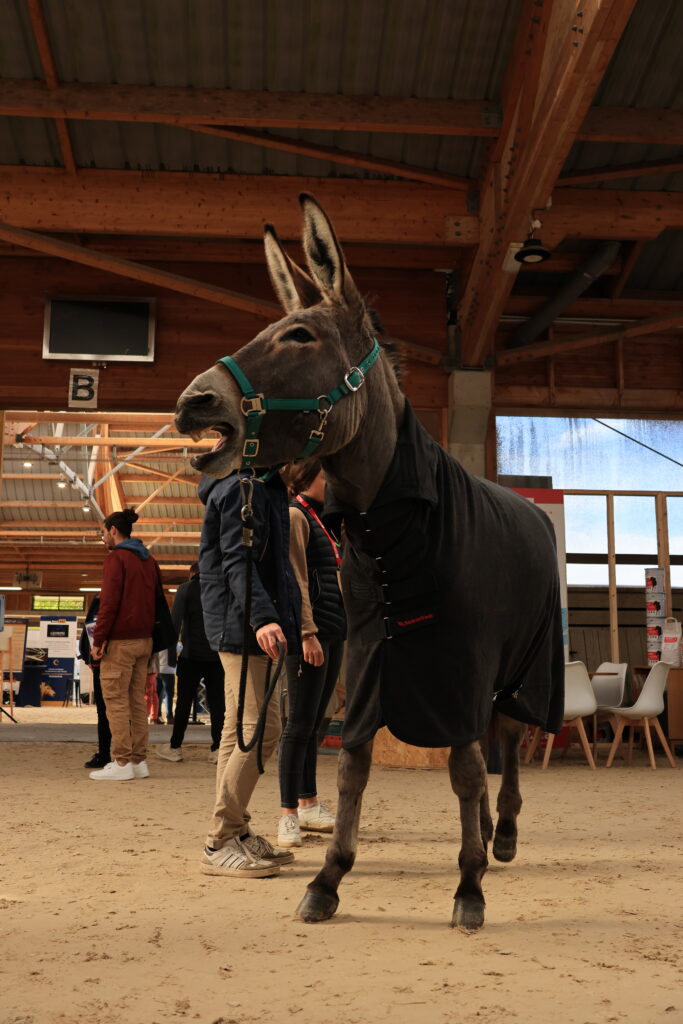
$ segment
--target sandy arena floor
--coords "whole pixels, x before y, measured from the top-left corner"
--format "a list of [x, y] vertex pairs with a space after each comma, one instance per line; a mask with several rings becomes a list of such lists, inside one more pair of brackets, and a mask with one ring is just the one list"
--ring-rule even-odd
[[[487, 923], [471, 936], [448, 928], [456, 879], [457, 812], [445, 771], [374, 770], [367, 795], [357, 867], [342, 885], [339, 915], [330, 923], [307, 927], [293, 915], [304, 888], [321, 862], [326, 839], [309, 835], [294, 864], [277, 878], [246, 882], [201, 876], [197, 863], [212, 800], [212, 768], [206, 761], [206, 746], [194, 745], [182, 765], [150, 759], [153, 777], [143, 782], [96, 785], [81, 766], [92, 747], [88, 743], [1, 743], [3, 844], [0, 895], [0, 1021], [5, 1024], [169, 1024], [194, 1021], [204, 1024], [280, 1024], [286, 1021], [405, 1022], [609, 1024], [683, 1023], [683, 988], [681, 770], [651, 770], [643, 763], [593, 773], [576, 759], [541, 773], [539, 765], [523, 769], [523, 807], [519, 858], [509, 865], [492, 864], [486, 877]], [[276, 774], [271, 769], [261, 781], [252, 804], [256, 826], [273, 837], [278, 809]], [[333, 798], [336, 757], [320, 757], [320, 791]]]

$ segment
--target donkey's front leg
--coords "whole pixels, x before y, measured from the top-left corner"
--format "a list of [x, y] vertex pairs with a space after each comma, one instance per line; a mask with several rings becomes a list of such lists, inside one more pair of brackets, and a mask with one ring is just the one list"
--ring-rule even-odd
[[486, 783], [486, 766], [478, 741], [463, 746], [452, 748], [449, 759], [449, 769], [452, 788], [459, 799], [462, 836], [462, 844], [459, 856], [460, 882], [455, 897], [452, 925], [473, 930], [482, 926], [484, 919], [484, 898], [480, 884], [488, 864], [481, 831], [480, 810]]
[[339, 903], [337, 890], [342, 877], [350, 871], [355, 861], [362, 797], [369, 776], [373, 743], [370, 741], [364, 745], [340, 752], [338, 770], [338, 785], [339, 797], [333, 837], [328, 847], [324, 867], [307, 887], [307, 891], [296, 911], [304, 921], [311, 923], [329, 919], [334, 915]]
[[502, 773], [501, 786], [497, 801], [498, 819], [493, 844], [493, 855], [498, 861], [509, 862], [515, 858], [517, 846], [517, 818], [521, 809], [522, 801], [519, 786], [519, 750], [526, 726], [502, 714], [498, 714], [502, 751]]

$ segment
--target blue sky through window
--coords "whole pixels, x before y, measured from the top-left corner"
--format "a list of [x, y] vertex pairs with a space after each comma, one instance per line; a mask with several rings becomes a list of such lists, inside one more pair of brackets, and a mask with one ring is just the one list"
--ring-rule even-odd
[[[657, 451], [683, 464], [683, 421], [609, 419], [601, 417], [602, 423], [589, 419], [550, 417], [497, 417], [498, 471], [503, 474], [552, 476], [554, 486], [560, 489], [651, 490], [683, 491], [683, 467], [662, 457]], [[654, 497], [615, 497], [615, 538], [617, 553], [656, 553], [656, 526]], [[565, 503], [567, 550], [573, 552], [607, 552], [605, 498], [590, 496], [566, 496]], [[669, 533], [671, 554], [683, 554], [683, 498], [670, 498], [668, 502]], [[569, 564], [567, 581], [571, 584], [607, 584], [607, 566]], [[644, 584], [644, 567], [620, 565], [617, 569], [617, 584], [639, 586]], [[673, 566], [671, 575], [673, 586], [683, 586], [683, 566]], [[614, 432], [611, 426], [656, 450], [651, 451]]]

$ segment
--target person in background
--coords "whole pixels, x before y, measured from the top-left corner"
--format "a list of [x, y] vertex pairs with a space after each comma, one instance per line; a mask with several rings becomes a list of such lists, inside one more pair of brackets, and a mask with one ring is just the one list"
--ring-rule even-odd
[[149, 661], [147, 673], [145, 693], [145, 700], [148, 722], [150, 724], [156, 724], [160, 722], [159, 713], [159, 701], [157, 689], [157, 682], [159, 663], [159, 659], [157, 654], [153, 654]]
[[104, 564], [100, 603], [92, 645], [92, 658], [100, 661], [100, 678], [112, 739], [111, 747], [112, 759], [102, 770], [90, 772], [90, 778], [97, 781], [120, 781], [149, 777], [146, 759], [148, 727], [145, 703], [145, 689], [148, 666], [152, 651], [152, 638], [156, 617], [156, 597], [162, 586], [158, 565], [140, 539], [131, 537], [132, 526], [139, 518], [133, 509], [125, 509], [106, 516], [103, 525], [103, 541], [108, 551]]
[[[247, 753], [240, 750], [237, 741], [237, 715], [245, 633], [245, 610], [247, 617], [243, 729], [245, 742], [251, 741], [264, 697], [268, 663], [279, 656], [278, 644], [296, 654], [299, 648], [299, 591], [288, 559], [289, 541], [288, 495], [278, 474], [263, 482], [257, 477], [253, 482], [252, 506], [254, 519], [251, 607], [245, 608], [247, 565], [241, 510], [244, 503], [238, 474], [234, 472], [222, 480], [204, 477], [199, 485], [198, 494], [206, 507], [199, 554], [201, 593], [206, 633], [212, 649], [219, 651], [225, 674], [226, 715], [218, 757], [215, 804], [199, 869], [204, 873], [244, 879], [278, 875], [281, 865], [293, 862], [293, 853], [273, 847], [264, 837], [254, 834], [250, 826], [249, 803], [259, 777], [256, 747]], [[278, 701], [272, 698], [265, 714], [262, 750], [264, 765], [276, 748], [281, 729]]]
[[287, 848], [301, 845], [301, 829], [320, 832], [332, 832], [335, 818], [318, 799], [316, 774], [319, 729], [337, 681], [342, 661], [346, 628], [346, 618], [338, 579], [340, 564], [339, 545], [322, 522], [325, 481], [320, 463], [316, 461], [301, 467], [296, 467], [283, 474], [295, 499], [290, 503], [290, 537], [289, 556], [301, 593], [301, 622], [302, 654], [287, 657], [288, 716], [280, 747], [280, 763], [281, 817], [278, 825], [277, 842], [279, 847]]
[[166, 724], [174, 724], [173, 705], [175, 690], [175, 677], [176, 655], [175, 649], [158, 651], [159, 661], [158, 685], [159, 703], [159, 714], [165, 702]]
[[204, 681], [210, 716], [212, 740], [209, 757], [210, 763], [217, 763], [225, 712], [224, 675], [220, 658], [209, 644], [205, 631], [200, 588], [199, 565], [195, 562], [190, 566], [190, 578], [177, 589], [172, 608], [172, 619], [182, 645], [177, 666], [177, 699], [172, 736], [168, 745], [157, 746], [155, 752], [161, 758], [175, 762], [183, 761], [182, 744], [200, 682]]
[[98, 594], [92, 600], [86, 614], [84, 627], [81, 633], [79, 641], [79, 658], [91, 667], [93, 678], [93, 691], [97, 714], [98, 749], [92, 757], [84, 764], [84, 768], [101, 769], [110, 762], [111, 744], [111, 735], [100, 680], [100, 664], [92, 659], [90, 642], [85, 624], [93, 622], [98, 614], [100, 599]]

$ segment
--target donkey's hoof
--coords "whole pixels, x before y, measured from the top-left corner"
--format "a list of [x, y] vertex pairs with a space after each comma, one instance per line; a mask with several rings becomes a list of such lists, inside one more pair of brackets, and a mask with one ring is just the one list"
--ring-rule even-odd
[[453, 915], [451, 923], [451, 927], [455, 927], [464, 928], [471, 931], [480, 928], [484, 922], [484, 903], [468, 898], [456, 897]]
[[330, 919], [336, 911], [340, 901], [336, 895], [308, 890], [297, 908], [297, 913], [304, 922], [314, 923]]
[[510, 862], [516, 857], [517, 847], [516, 837], [507, 837], [496, 834], [493, 843], [492, 851], [495, 859], [501, 862]]

